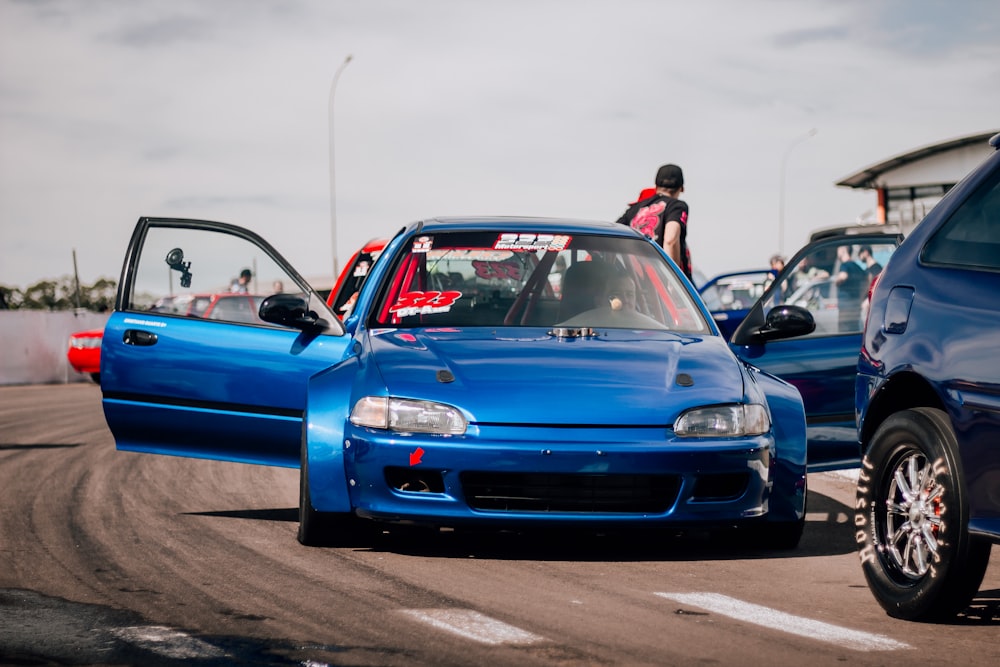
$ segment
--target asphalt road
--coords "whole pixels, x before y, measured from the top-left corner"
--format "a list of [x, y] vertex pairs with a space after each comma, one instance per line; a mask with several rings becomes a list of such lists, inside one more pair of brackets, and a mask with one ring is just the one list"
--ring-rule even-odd
[[389, 533], [356, 548], [307, 549], [296, 542], [297, 470], [117, 452], [101, 414], [99, 386], [75, 384], [0, 388], [0, 664], [285, 665], [797, 665], [998, 665], [1000, 656], [1000, 549], [995, 549], [983, 588], [971, 608], [952, 624], [913, 624], [888, 618], [867, 590], [855, 552], [852, 521], [853, 481], [839, 474], [810, 475], [809, 521], [800, 549], [789, 553], [756, 551], [711, 541], [702, 536]]

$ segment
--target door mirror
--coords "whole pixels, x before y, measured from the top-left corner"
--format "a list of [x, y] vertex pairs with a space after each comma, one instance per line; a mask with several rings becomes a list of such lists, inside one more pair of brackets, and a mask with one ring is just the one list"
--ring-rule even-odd
[[309, 310], [307, 298], [299, 294], [276, 294], [266, 298], [261, 304], [259, 311], [260, 318], [266, 322], [303, 330], [321, 327], [325, 324], [314, 311]]
[[756, 333], [756, 338], [761, 342], [769, 340], [785, 339], [812, 333], [816, 327], [815, 321], [811, 313], [805, 308], [796, 305], [784, 304], [773, 308], [767, 313], [764, 324]]

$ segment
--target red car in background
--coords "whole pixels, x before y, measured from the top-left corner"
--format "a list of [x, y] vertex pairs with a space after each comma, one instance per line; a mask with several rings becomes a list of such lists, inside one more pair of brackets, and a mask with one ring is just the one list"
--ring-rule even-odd
[[353, 255], [341, 272], [326, 302], [341, 319], [345, 319], [353, 307], [357, 294], [368, 275], [372, 267], [390, 240], [382, 238], [377, 238], [369, 241]]
[[90, 330], [77, 332], [70, 335], [67, 354], [68, 360], [73, 369], [81, 373], [89, 374], [95, 382], [100, 383], [100, 351], [103, 335], [103, 329]]
[[[205, 293], [164, 297], [153, 306], [153, 311], [211, 319], [247, 323], [262, 323], [258, 315], [258, 309], [265, 296], [261, 295], [233, 293]], [[377, 238], [369, 241], [361, 248], [355, 252], [339, 275], [327, 301], [337, 315], [344, 319], [349, 314], [359, 291], [372, 266], [388, 243], [388, 239]], [[103, 335], [103, 328], [73, 333], [70, 337], [67, 356], [70, 364], [77, 372], [90, 374], [95, 382], [100, 382], [100, 351]]]
[[[265, 296], [261, 295], [230, 293], [184, 295], [163, 300], [155, 305], [151, 310], [208, 319], [245, 323], [264, 323], [257, 315], [259, 307]], [[72, 368], [78, 372], [89, 374], [95, 382], [100, 383], [100, 354], [103, 337], [103, 329], [93, 329], [70, 334], [67, 358]]]

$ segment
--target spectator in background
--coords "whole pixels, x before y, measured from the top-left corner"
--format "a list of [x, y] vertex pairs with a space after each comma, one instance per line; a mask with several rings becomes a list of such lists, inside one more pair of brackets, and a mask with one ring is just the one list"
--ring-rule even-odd
[[872, 248], [866, 245], [860, 247], [858, 254], [858, 258], [865, 264], [868, 281], [869, 286], [880, 273], [884, 267], [874, 259]]
[[[782, 255], [776, 254], [771, 256], [769, 261], [770, 269], [770, 274], [764, 284], [766, 290], [785, 267], [785, 261]], [[788, 288], [787, 281], [783, 281], [781, 286], [782, 292]], [[780, 302], [781, 298], [780, 293], [778, 293], [776, 302]]]
[[249, 293], [249, 287], [252, 277], [252, 272], [248, 269], [243, 269], [237, 279], [231, 283], [230, 293]]
[[630, 226], [660, 245], [681, 269], [688, 279], [692, 279], [691, 260], [686, 238], [688, 215], [689, 210], [687, 203], [679, 199], [679, 195], [684, 192], [684, 177], [680, 167], [673, 164], [666, 164], [659, 168], [655, 177], [655, 195], [638, 201], [630, 206], [617, 222]]
[[781, 254], [772, 255], [769, 261], [770, 268], [775, 276], [781, 272], [785, 267], [785, 260]]
[[837, 247], [837, 257], [839, 261], [839, 267], [833, 278], [837, 289], [837, 299], [839, 328], [839, 332], [855, 332], [861, 329], [861, 306], [867, 289], [866, 272], [852, 257], [850, 246], [845, 245]]

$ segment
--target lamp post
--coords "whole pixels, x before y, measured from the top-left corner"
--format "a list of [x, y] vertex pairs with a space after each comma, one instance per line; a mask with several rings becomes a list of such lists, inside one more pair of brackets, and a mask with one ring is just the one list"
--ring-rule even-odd
[[339, 275], [336, 206], [335, 169], [334, 113], [334, 101], [337, 84], [343, 71], [352, 59], [352, 55], [348, 55], [333, 76], [329, 94], [328, 105], [329, 133], [329, 164], [331, 235], [332, 263], [334, 280]]
[[807, 133], [796, 138], [787, 146], [782, 157], [780, 174], [779, 197], [779, 221], [778, 250], [779, 254], [784, 254], [784, 233], [785, 187], [788, 156], [795, 147], [817, 134], [818, 128], [812, 128]]

